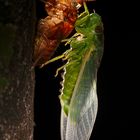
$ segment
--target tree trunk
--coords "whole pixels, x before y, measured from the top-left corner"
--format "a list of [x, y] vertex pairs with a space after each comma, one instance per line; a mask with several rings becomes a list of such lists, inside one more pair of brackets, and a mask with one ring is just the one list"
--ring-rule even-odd
[[29, 0], [0, 0], [0, 140], [33, 140], [33, 134], [34, 120], [33, 116], [34, 112], [33, 108], [34, 94], [34, 71], [31, 69], [34, 39], [35, 23], [35, 1]]

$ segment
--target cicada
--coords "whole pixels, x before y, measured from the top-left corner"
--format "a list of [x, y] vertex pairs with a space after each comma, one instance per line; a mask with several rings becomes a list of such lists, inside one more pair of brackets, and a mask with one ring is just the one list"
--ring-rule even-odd
[[59, 45], [62, 39], [67, 38], [68, 36], [72, 31], [74, 27], [75, 22], [77, 18], [77, 14], [79, 6], [78, 5], [83, 3], [84, 0], [48, 0], [47, 2], [44, 0], [45, 4], [45, 9], [48, 14], [49, 15], [45, 18], [40, 20], [38, 25], [37, 34], [35, 41], [34, 58], [34, 66], [37, 66], [42, 64], [48, 61], [53, 55], [56, 49]]
[[76, 33], [70, 38], [62, 41], [66, 41], [66, 45], [70, 43], [70, 49], [63, 53], [62, 55], [52, 59], [45, 64], [47, 64], [62, 58], [62, 60], [67, 60], [67, 63], [63, 66], [57, 69], [56, 76], [60, 70], [62, 69], [66, 70], [62, 76], [64, 80], [61, 82], [62, 88], [60, 91], [61, 95], [59, 96], [62, 108], [61, 115], [61, 140], [89, 140], [95, 121], [97, 113], [98, 107], [97, 91], [96, 87], [97, 81], [97, 75], [98, 69], [100, 65], [103, 53], [104, 36], [103, 31], [103, 25], [101, 17], [96, 13], [94, 12], [90, 14], [87, 7], [84, 2], [85, 11], [80, 14], [75, 24]]

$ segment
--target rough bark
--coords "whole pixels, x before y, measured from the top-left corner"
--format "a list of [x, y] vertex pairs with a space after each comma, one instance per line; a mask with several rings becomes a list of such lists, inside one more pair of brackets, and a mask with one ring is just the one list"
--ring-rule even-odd
[[34, 0], [0, 0], [0, 140], [33, 140], [33, 128], [34, 124], [33, 119], [34, 109], [33, 111], [34, 89], [34, 73], [31, 69], [32, 61], [33, 43], [34, 39], [35, 21], [35, 9]]

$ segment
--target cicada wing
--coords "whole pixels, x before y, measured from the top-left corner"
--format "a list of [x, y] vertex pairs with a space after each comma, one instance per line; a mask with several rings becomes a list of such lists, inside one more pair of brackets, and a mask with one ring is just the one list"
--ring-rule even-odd
[[60, 125], [61, 129], [60, 127], [61, 131], [61, 140], [66, 140], [66, 134], [67, 122], [67, 118], [68, 118], [64, 113], [63, 108], [61, 111], [61, 127]]
[[80, 119], [75, 126], [75, 122], [74, 124], [71, 119], [66, 116], [62, 110], [61, 115], [61, 140], [88, 140], [91, 134], [92, 130], [95, 120], [97, 112], [98, 101], [97, 100], [97, 95], [95, 95], [94, 100], [92, 104], [81, 117], [81, 121]]
[[72, 140], [70, 139], [77, 140], [89, 140], [89, 138], [90, 138], [94, 123], [95, 123], [95, 121], [97, 113], [97, 105], [98, 107], [97, 103], [98, 105], [97, 100], [97, 96], [93, 98], [95, 98], [95, 99], [91, 105], [91, 106], [86, 108], [86, 106], [83, 113], [83, 114], [79, 116], [79, 120], [78, 118], [77, 122], [73, 122], [70, 117], [68, 118], [67, 129], [66, 140]]
[[96, 91], [96, 86], [97, 68], [97, 59], [91, 52], [91, 55], [89, 59], [83, 61], [86, 61], [85, 65], [81, 68], [76, 84], [71, 101], [68, 115], [66, 131], [66, 140], [89, 140], [91, 134], [95, 121], [97, 113], [98, 103]]

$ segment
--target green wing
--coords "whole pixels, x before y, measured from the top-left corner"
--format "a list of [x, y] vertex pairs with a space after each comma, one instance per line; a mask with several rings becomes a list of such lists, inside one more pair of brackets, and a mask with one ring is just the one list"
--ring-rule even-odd
[[[97, 96], [96, 91], [96, 84], [97, 78], [96, 80], [97, 74], [97, 64], [96, 66], [97, 57], [96, 60], [94, 54], [91, 53], [89, 59], [90, 60], [85, 60], [83, 61], [87, 61], [85, 65], [83, 63], [83, 67], [80, 72], [77, 81], [73, 94], [70, 105], [69, 114], [68, 113], [67, 123], [66, 120], [66, 116], [65, 119], [65, 124], [62, 126], [65, 126], [65, 136], [64, 140], [88, 140], [91, 134], [92, 130], [95, 120], [97, 112], [98, 104]], [[64, 116], [63, 114], [63, 118], [64, 120]]]

